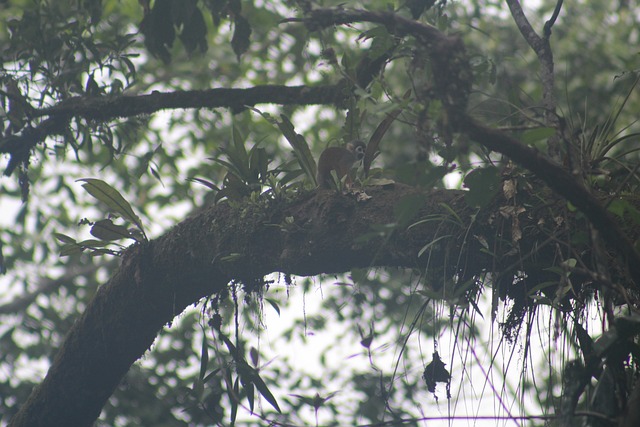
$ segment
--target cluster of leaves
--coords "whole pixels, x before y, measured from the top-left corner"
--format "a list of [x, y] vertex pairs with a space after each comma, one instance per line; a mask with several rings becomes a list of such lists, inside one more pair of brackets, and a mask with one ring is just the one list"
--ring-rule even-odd
[[[112, 213], [123, 218], [133, 224], [136, 228], [129, 228], [123, 225], [116, 224], [112, 221], [112, 216], [93, 222], [84, 219], [80, 221], [80, 225], [91, 225], [90, 234], [99, 240], [85, 240], [77, 243], [73, 238], [60, 233], [56, 233], [56, 238], [63, 243], [60, 252], [61, 257], [80, 253], [87, 249], [91, 250], [91, 256], [107, 254], [116, 255], [121, 252], [106, 248], [117, 240], [130, 239], [138, 243], [148, 241], [141, 220], [131, 207], [130, 203], [126, 201], [118, 191], [100, 179], [80, 179], [84, 182], [83, 186], [87, 192], [99, 201], [103, 202]], [[118, 245], [122, 250], [125, 246]]]
[[[157, 0], [150, 7], [150, 0], [141, 2], [144, 9], [144, 17], [140, 25], [141, 32], [145, 35], [145, 45], [149, 52], [160, 58], [166, 63], [171, 62], [171, 54], [169, 50], [173, 45], [177, 32], [179, 38], [187, 53], [192, 54], [198, 49], [202, 54], [208, 49], [207, 34], [207, 26], [198, 1], [194, 0], [183, 1], [179, 0]], [[238, 0], [211, 0], [204, 3], [209, 10], [215, 26], [218, 27], [223, 19], [228, 18], [232, 19], [234, 24], [234, 32], [231, 41], [231, 45], [238, 58], [248, 50], [252, 30], [248, 21], [241, 13], [242, 2]]]
[[[222, 166], [226, 172], [221, 189], [211, 181], [201, 178], [195, 177], [191, 179], [217, 192], [214, 201], [216, 202], [225, 198], [232, 201], [239, 201], [250, 197], [254, 199], [261, 195], [274, 198], [280, 198], [285, 196], [292, 182], [311, 166], [315, 171], [315, 163], [305, 142], [301, 143], [308, 153], [307, 157], [297, 157], [302, 170], [293, 168], [292, 160], [280, 166], [270, 169], [271, 160], [266, 149], [261, 147], [257, 142], [248, 152], [246, 148], [247, 143], [237, 126], [233, 126], [232, 143], [227, 147], [219, 150], [219, 156], [210, 159]], [[283, 116], [283, 123], [287, 123], [293, 128], [287, 117]], [[267, 191], [263, 191], [265, 187], [269, 187]]]
[[[572, 272], [590, 257], [563, 251], [561, 262], [545, 259], [545, 264], [520, 263], [518, 249], [534, 259], [538, 248], [520, 249], [517, 237], [533, 230], [518, 228], [518, 214], [542, 211], [553, 200], [545, 193], [532, 190], [530, 177], [517, 171], [505, 176], [495, 156], [448, 132], [441, 102], [434, 100], [430, 64], [414, 40], [395, 37], [383, 25], [362, 30], [334, 28], [310, 35], [302, 26], [277, 24], [295, 13], [283, 4], [212, 0], [119, 2], [94, 0], [79, 2], [35, 2], [35, 7], [4, 5], [1, 13], [11, 15], [3, 41], [0, 101], [6, 117], [0, 124], [4, 136], [18, 135], [40, 122], [33, 109], [76, 96], [90, 97], [160, 90], [210, 87], [212, 80], [221, 85], [348, 82], [345, 122], [335, 114], [291, 107], [276, 119], [265, 113], [244, 112], [229, 120], [227, 113], [204, 111], [172, 112], [167, 119], [130, 118], [113, 125], [77, 119], [62, 131], [62, 138], [36, 146], [37, 157], [26, 156], [9, 165], [21, 169], [23, 182], [37, 182], [31, 200], [20, 206], [0, 234], [6, 252], [0, 268], [9, 270], [6, 283], [18, 283], [11, 291], [33, 297], [16, 311], [8, 303], [0, 308], [12, 317], [0, 331], [3, 372], [14, 372], [51, 353], [94, 292], [104, 271], [87, 254], [119, 253], [121, 240], [142, 242], [185, 215], [168, 213], [166, 207], [179, 204], [185, 212], [204, 202], [280, 196], [301, 187], [299, 178], [304, 175], [309, 188], [316, 178], [312, 152], [317, 154], [333, 136], [346, 141], [370, 134], [364, 169], [368, 172], [376, 152], [383, 151], [384, 175], [414, 185], [443, 187], [443, 177], [451, 171], [466, 172], [467, 202], [479, 208], [491, 208], [511, 231], [503, 236], [472, 236], [485, 254], [507, 269], [492, 281], [469, 278], [455, 282], [450, 271], [434, 266], [416, 281], [396, 272], [369, 278], [367, 272], [353, 272], [353, 284], [333, 287], [324, 300], [323, 314], [297, 321], [285, 333], [285, 341], [302, 338], [307, 328], [321, 332], [338, 323], [343, 341], [362, 341], [362, 350], [369, 360], [349, 379], [358, 401], [355, 407], [325, 388], [341, 374], [322, 349], [323, 373], [306, 378], [284, 364], [258, 368], [258, 359], [267, 359], [240, 336], [233, 342], [223, 331], [239, 307], [228, 307], [218, 334], [225, 348], [214, 348], [217, 364], [213, 367], [208, 340], [195, 337], [200, 321], [194, 309], [161, 334], [156, 348], [130, 372], [105, 409], [101, 422], [109, 426], [124, 418], [131, 424], [148, 425], [185, 421], [198, 425], [235, 420], [245, 398], [253, 412], [257, 395], [301, 425], [311, 422], [299, 413], [306, 407], [348, 422], [380, 422], [417, 416], [405, 402], [419, 402], [426, 392], [419, 375], [430, 358], [407, 346], [403, 363], [407, 371], [419, 373], [402, 379], [378, 369], [374, 361], [385, 354], [380, 342], [408, 342], [400, 326], [410, 318], [414, 336], [436, 335], [446, 327], [444, 307], [435, 312], [424, 302], [439, 298], [455, 304], [460, 330], [478, 312], [478, 288], [491, 283], [497, 297], [516, 300], [532, 310], [543, 303], [566, 313], [568, 299], [576, 297]], [[634, 33], [633, 13], [621, 4], [616, 16], [627, 25], [601, 26], [610, 10], [604, 5], [590, 5], [590, 16], [572, 8], [585, 5], [568, 5], [564, 26], [554, 29], [556, 59], [567, 66], [565, 110], [571, 143], [580, 151], [575, 165], [589, 164], [587, 182], [612, 195], [607, 208], [636, 229], [640, 223], [637, 204], [627, 196], [637, 191], [637, 131], [627, 127], [640, 103], [624, 79], [611, 77], [634, 66], [628, 51]], [[540, 124], [542, 115], [535, 105], [541, 89], [530, 73], [534, 59], [509, 21], [491, 15], [494, 3], [476, 1], [463, 5], [410, 0], [404, 4], [412, 17], [461, 34], [470, 50], [477, 87], [470, 99], [470, 110], [478, 117], [513, 131], [522, 141], [540, 147], [553, 130]], [[406, 199], [396, 207], [397, 223], [377, 225], [359, 244], [423, 223], [452, 223], [462, 231], [468, 227], [449, 206], [442, 206], [448, 214], [413, 219], [425, 200]], [[108, 216], [96, 221], [81, 220], [96, 239], [75, 241], [75, 225], [95, 203], [79, 196], [73, 179], [101, 175], [106, 164], [114, 176], [102, 180], [84, 179], [84, 189], [107, 207]], [[13, 414], [34, 383], [21, 373], [16, 381], [0, 380], [1, 403]], [[545, 216], [544, 231], [569, 248], [586, 248], [586, 233], [560, 234], [557, 212]], [[1, 198], [17, 203], [26, 191], [12, 181], [2, 180]], [[423, 245], [420, 257], [451, 242], [450, 234]], [[250, 306], [240, 314], [247, 325], [257, 322]], [[221, 23], [226, 20], [234, 24], [230, 42]], [[76, 265], [89, 265], [94, 270], [72, 275]], [[43, 167], [50, 159], [62, 162], [60, 169]], [[200, 371], [189, 372], [195, 357], [200, 355]], [[507, 202], [497, 208], [490, 203], [503, 194]], [[138, 21], [145, 46], [132, 31]], [[524, 312], [516, 312], [513, 323], [516, 331]], [[51, 237], [61, 240], [64, 262], [58, 258], [59, 246]], [[283, 295], [273, 303], [284, 308], [288, 299]], [[593, 293], [590, 287], [580, 296], [585, 303]], [[290, 148], [275, 143], [282, 135], [289, 142]], [[621, 96], [622, 107], [611, 107], [615, 96]], [[367, 8], [386, 7], [385, 2], [370, 2]], [[69, 268], [69, 276], [49, 273]], [[412, 126], [389, 126], [395, 120]], [[541, 16], [551, 7], [543, 1]], [[445, 378], [441, 369], [431, 379]], [[177, 36], [184, 51], [173, 45]], [[585, 44], [596, 54], [585, 55]], [[70, 146], [76, 160], [66, 156]], [[575, 109], [587, 100], [585, 111]], [[291, 123], [308, 122], [307, 128]]]

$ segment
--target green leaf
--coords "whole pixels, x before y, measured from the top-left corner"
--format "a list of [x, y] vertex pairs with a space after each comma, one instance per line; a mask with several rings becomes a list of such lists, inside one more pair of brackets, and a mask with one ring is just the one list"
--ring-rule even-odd
[[555, 134], [555, 129], [546, 127], [537, 128], [525, 131], [522, 136], [521, 139], [522, 142], [528, 145], [531, 145], [537, 142], [546, 140]]
[[275, 300], [269, 298], [265, 298], [265, 301], [268, 302], [277, 313], [279, 316], [280, 314], [280, 310], [279, 306]]
[[255, 389], [254, 384], [250, 382], [244, 386], [247, 397], [247, 399], [249, 403], [250, 413], [253, 414], [254, 409]]
[[77, 242], [77, 244], [83, 247], [88, 248], [99, 248], [108, 246], [111, 243], [107, 241], [91, 239], [87, 239], [79, 242]]
[[[402, 108], [398, 108], [387, 114], [387, 116], [378, 126], [370, 138], [366, 149], [363, 161], [363, 167], [365, 176], [367, 176], [382, 138], [398, 115], [402, 112]], [[407, 90], [402, 99], [406, 102], [411, 94], [411, 90]]]
[[216, 375], [221, 371], [221, 368], [217, 368], [215, 369], [204, 377], [202, 381], [204, 384]]
[[238, 405], [238, 401], [237, 396], [239, 396], [239, 377], [237, 377], [233, 384], [233, 389], [228, 392], [231, 403], [231, 412], [230, 416], [231, 426], [235, 425], [235, 421], [237, 417]]
[[250, 353], [249, 351], [251, 361], [253, 365], [254, 366], [258, 366], [259, 360], [259, 354], [258, 350], [254, 347], [252, 346], [250, 349]]
[[231, 41], [231, 45], [236, 56], [239, 61], [241, 56], [248, 50], [250, 43], [250, 38], [252, 31], [251, 27], [247, 19], [240, 15], [236, 15], [234, 20], [235, 26], [234, 33]]
[[611, 201], [607, 209], [610, 212], [614, 214], [622, 219], [632, 219], [636, 224], [640, 224], [640, 211], [632, 204], [627, 200], [618, 198]]
[[380, 26], [366, 32], [367, 35], [373, 38], [368, 54], [371, 60], [374, 60], [390, 53], [395, 44], [394, 38], [389, 32], [385, 26]]
[[293, 125], [288, 118], [288, 117], [283, 114], [281, 116], [281, 121], [277, 122], [279, 128], [292, 147], [297, 160], [305, 173], [314, 184], [317, 185], [316, 176], [316, 164], [306, 141], [300, 134], [296, 133]]
[[469, 173], [464, 179], [464, 185], [470, 190], [465, 193], [465, 200], [469, 206], [478, 207], [483, 207], [490, 203], [499, 191], [501, 179], [498, 169], [492, 166], [490, 167], [476, 169]]
[[98, 221], [91, 227], [90, 234], [97, 238], [101, 240], [108, 241], [112, 241], [119, 240], [125, 238], [135, 239], [129, 231], [127, 227], [121, 225], [117, 225], [113, 223], [110, 219], [104, 219], [99, 221]]
[[60, 250], [59, 254], [61, 257], [68, 256], [76, 255], [82, 253], [85, 249], [85, 248], [75, 243], [70, 243], [60, 246]]
[[203, 333], [201, 349], [200, 368], [199, 376], [198, 378], [204, 382], [205, 374], [207, 369], [209, 358], [207, 340]]
[[252, 182], [249, 161], [249, 157], [245, 147], [245, 139], [236, 124], [234, 123], [232, 130], [232, 144], [224, 150], [220, 150], [228, 157], [228, 163], [220, 159], [212, 159], [215, 161], [225, 166], [228, 170], [236, 175], [240, 179], [245, 182]]
[[53, 233], [54, 237], [63, 243], [76, 243], [76, 240], [71, 237], [61, 233]]
[[436, 244], [437, 243], [442, 240], [445, 239], [452, 237], [451, 235], [443, 235], [426, 244], [426, 245], [422, 247], [418, 253], [418, 257], [421, 257], [424, 253], [426, 251]]
[[219, 258], [219, 261], [222, 262], [232, 262], [240, 259], [243, 257], [242, 254], [238, 253], [230, 253], [229, 255], [223, 256]]
[[229, 339], [225, 334], [220, 333], [220, 336], [223, 341], [227, 347], [229, 351], [234, 357], [238, 357], [238, 353], [236, 348], [235, 346]]
[[443, 202], [442, 202], [438, 204], [440, 205], [439, 206], [445, 209], [449, 213], [451, 217], [455, 218], [457, 224], [461, 226], [465, 226], [463, 225], [465, 224], [460, 217], [457, 212], [455, 212], [451, 206]]
[[210, 181], [200, 178], [195, 177], [191, 178], [187, 178], [187, 181], [196, 182], [203, 185], [212, 190], [219, 191], [221, 190], [215, 185], [215, 184]]
[[186, 17], [185, 21], [180, 23], [182, 30], [179, 37], [185, 48], [189, 54], [193, 53], [198, 47], [202, 53], [206, 52], [208, 46], [206, 37], [207, 33], [207, 27], [202, 13], [198, 7], [192, 7], [190, 16]]
[[283, 413], [279, 407], [275, 398], [268, 388], [266, 384], [259, 375], [257, 371], [254, 370], [254, 374], [252, 380], [259, 392], [279, 413]]
[[263, 148], [259, 148], [256, 144], [251, 150], [249, 156], [249, 166], [252, 176], [256, 182], [263, 183], [265, 182], [267, 177], [268, 171], [269, 159], [265, 149]]
[[131, 222], [144, 234], [145, 234], [141, 219], [136, 215], [131, 206], [122, 196], [118, 191], [102, 180], [90, 178], [76, 180], [84, 182], [86, 183], [82, 185], [88, 193], [98, 200], [106, 204], [114, 213], [118, 214], [123, 218]]
[[90, 256], [95, 257], [105, 255], [119, 255], [119, 252], [117, 251], [112, 250], [108, 249], [95, 249], [90, 252]]

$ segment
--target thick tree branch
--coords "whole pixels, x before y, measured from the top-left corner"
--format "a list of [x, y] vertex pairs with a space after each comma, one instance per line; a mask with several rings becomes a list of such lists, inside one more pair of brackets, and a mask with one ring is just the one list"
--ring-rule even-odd
[[[359, 245], [355, 239], [370, 231], [370, 224], [395, 223], [394, 207], [403, 197], [420, 195], [417, 189], [397, 185], [394, 190], [375, 188], [368, 190], [372, 198], [365, 202], [357, 202], [354, 198], [324, 191], [309, 194], [297, 201], [267, 207], [248, 204], [235, 208], [220, 204], [184, 221], [163, 236], [147, 244], [131, 247], [124, 255], [120, 268], [98, 292], [81, 317], [75, 322], [44, 380], [34, 391], [11, 422], [11, 426], [35, 427], [56, 425], [89, 426], [94, 422], [103, 406], [131, 365], [150, 347], [161, 328], [189, 305], [208, 295], [220, 292], [233, 279], [252, 284], [270, 272], [283, 272], [300, 275], [346, 272], [355, 267], [386, 266], [415, 267], [427, 262], [416, 257], [421, 247], [442, 235], [455, 233], [444, 219], [448, 211], [439, 205], [447, 204], [466, 220], [471, 214], [459, 191], [434, 191], [422, 194], [428, 202], [420, 215], [439, 213], [444, 217], [440, 227], [418, 226], [407, 232], [400, 229], [386, 240], [379, 238]], [[446, 251], [440, 249], [427, 257], [432, 265], [446, 265]], [[461, 243], [452, 238], [453, 250], [459, 252]], [[230, 254], [235, 254], [232, 261], [227, 261]]]
[[[329, 26], [363, 21], [383, 24], [397, 34], [410, 34], [421, 38], [427, 42], [435, 67], [436, 86], [443, 87], [438, 94], [448, 112], [455, 130], [467, 132], [471, 137], [491, 150], [502, 153], [539, 176], [548, 186], [579, 208], [602, 234], [603, 238], [625, 258], [636, 287], [640, 287], [640, 255], [600, 202], [573, 176], [559, 165], [547, 157], [503, 133], [478, 124], [465, 113], [466, 105], [463, 97], [469, 77], [466, 73], [462, 48], [454, 38], [447, 37], [434, 27], [403, 18], [393, 13], [340, 9], [320, 9], [311, 12], [309, 17], [303, 20], [310, 29], [324, 28]], [[542, 76], [544, 92], [544, 103], [548, 116], [548, 124], [558, 124], [558, 118], [555, 112], [553, 57], [548, 38], [540, 38], [535, 32], [526, 18], [517, 0], [508, 0], [509, 6], [521, 32], [538, 56], [542, 66]], [[560, 135], [556, 133], [555, 142], [560, 141]], [[551, 148], [552, 155], [557, 153], [557, 149]], [[447, 60], [448, 55], [458, 59]]]
[[625, 259], [636, 289], [640, 288], [640, 255], [633, 245], [599, 200], [570, 173], [545, 155], [523, 144], [500, 131], [482, 126], [469, 117], [465, 120], [461, 121], [463, 130], [473, 139], [493, 151], [500, 152], [519, 164], [533, 172], [553, 190], [577, 207], [590, 221], [600, 233], [604, 240], [612, 247]]

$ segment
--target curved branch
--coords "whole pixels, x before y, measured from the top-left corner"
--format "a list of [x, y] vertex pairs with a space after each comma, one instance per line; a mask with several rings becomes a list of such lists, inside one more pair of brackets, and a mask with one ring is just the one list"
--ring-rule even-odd
[[10, 154], [10, 159], [8, 165], [4, 173], [5, 176], [10, 176], [15, 169], [22, 163], [28, 163], [31, 150], [48, 136], [64, 134], [67, 128], [69, 120], [67, 116], [61, 115], [54, 117], [48, 118], [35, 127], [27, 127], [21, 134], [11, 135], [0, 140], [0, 154]]
[[63, 134], [67, 128], [71, 118], [76, 117], [91, 120], [107, 121], [122, 117], [129, 117], [146, 114], [150, 114], [166, 109], [215, 108], [229, 108], [234, 112], [238, 112], [249, 106], [260, 104], [303, 105], [331, 105], [342, 106], [345, 98], [343, 82], [338, 84], [314, 87], [298, 86], [264, 85], [245, 89], [229, 89], [221, 88], [205, 90], [179, 91], [165, 93], [155, 92], [145, 95], [98, 96], [94, 97], [76, 97], [65, 100], [52, 107], [32, 111], [31, 118], [47, 118], [38, 125], [25, 130], [20, 134], [12, 135], [0, 140], [0, 153], [5, 153], [11, 156], [5, 175], [10, 175], [21, 162], [28, 161], [30, 151], [49, 136]]
[[499, 152], [507, 156], [515, 162], [533, 172], [545, 182], [548, 186], [575, 206], [583, 213], [600, 233], [603, 239], [625, 259], [636, 289], [640, 288], [640, 254], [599, 200], [570, 173], [540, 152], [522, 144], [517, 140], [500, 131], [480, 125], [468, 116], [462, 123], [464, 131], [473, 139], [493, 151]]
[[371, 22], [385, 25], [391, 32], [399, 35], [408, 34], [415, 36], [420, 36], [435, 43], [440, 43], [450, 38], [433, 26], [428, 24], [405, 18], [394, 13], [363, 10], [359, 9], [351, 9], [337, 8], [333, 9], [327, 8], [325, 9], [316, 9], [309, 12], [307, 17], [303, 18], [293, 18], [284, 20], [283, 22], [303, 22], [309, 30], [314, 31], [337, 25], [349, 24], [359, 22]]
[[[384, 25], [390, 33], [400, 36], [409, 35], [417, 38], [423, 43], [429, 54], [429, 58], [433, 61], [434, 87], [435, 94], [446, 107], [454, 107], [448, 112], [453, 113], [466, 108], [467, 101], [471, 86], [472, 73], [467, 60], [464, 46], [461, 39], [455, 36], [448, 36], [435, 27], [428, 24], [405, 18], [392, 12], [382, 12], [353, 9], [318, 9], [310, 11], [307, 17], [301, 19], [295, 18], [286, 20], [283, 22], [303, 22], [310, 31], [317, 30], [331, 26], [349, 24], [359, 22], [369, 22]], [[456, 117], [451, 117], [452, 121], [456, 121]]]
[[[471, 137], [488, 148], [506, 155], [538, 176], [551, 188], [581, 210], [599, 231], [605, 240], [625, 258], [636, 287], [640, 287], [640, 254], [597, 199], [575, 177], [549, 158], [501, 132], [478, 124], [464, 112], [464, 103], [448, 103], [446, 99], [441, 99], [449, 114], [456, 119], [453, 124], [455, 130], [464, 131]], [[440, 64], [443, 82], [454, 75], [452, 86], [459, 86], [465, 82], [465, 77], [461, 75], [459, 61], [449, 61], [441, 58], [447, 54], [460, 56], [463, 52], [443, 48], [452, 46], [452, 39], [446, 36], [434, 27], [400, 17], [392, 13], [339, 9], [320, 9], [311, 12], [310, 17], [303, 20], [310, 29], [318, 28], [361, 21], [382, 23], [397, 33], [411, 34], [431, 41], [432, 58]], [[553, 58], [548, 39], [542, 39], [535, 32], [526, 18], [517, 0], [507, 0], [518, 27], [529, 44], [539, 57], [542, 67], [542, 76], [544, 92], [543, 99], [547, 116], [547, 124], [558, 124], [558, 117], [555, 113]], [[557, 147], [551, 147], [552, 154], [558, 154]], [[555, 143], [560, 142], [560, 135], [556, 132]], [[448, 98], [451, 94], [445, 92], [441, 95]]]
[[545, 22], [543, 33], [544, 38], [547, 39], [551, 36], [551, 29], [555, 23], [557, 19], [562, 8], [563, 2], [563, 0], [557, 0], [557, 2], [551, 17], [547, 22]]
[[328, 105], [335, 104], [340, 105], [344, 97], [341, 91], [343, 86], [339, 84], [314, 87], [304, 86], [263, 85], [244, 89], [236, 89], [218, 88], [205, 90], [177, 91], [164, 93], [156, 91], [150, 94], [133, 96], [129, 95], [89, 97], [77, 97], [66, 100], [52, 107], [35, 111], [32, 117], [65, 115], [103, 121], [116, 118], [150, 114], [166, 109], [217, 108], [229, 108], [236, 112], [241, 111], [248, 106], [254, 106], [258, 104], [309, 105], [321, 104]]
[[[55, 425], [89, 426], [97, 419], [104, 404], [130, 367], [151, 345], [160, 330], [189, 305], [208, 295], [221, 292], [232, 279], [248, 284], [260, 283], [261, 277], [273, 271], [302, 275], [345, 272], [358, 267], [384, 266], [415, 267], [431, 262], [446, 265], [447, 253], [443, 250], [422, 259], [417, 256], [421, 247], [443, 234], [455, 234], [455, 225], [448, 225], [444, 218], [441, 226], [418, 225], [409, 232], [400, 230], [387, 238], [358, 244], [355, 239], [370, 231], [371, 223], [395, 223], [394, 207], [403, 197], [420, 195], [419, 190], [397, 184], [394, 190], [378, 188], [366, 189], [372, 197], [365, 203], [327, 190], [308, 194], [293, 202], [275, 203], [269, 207], [248, 203], [234, 208], [224, 204], [209, 207], [203, 212], [182, 222], [163, 236], [146, 244], [132, 247], [126, 251], [119, 269], [105, 285], [101, 286], [81, 317], [74, 323], [42, 383], [36, 388], [8, 425], [34, 427]], [[446, 217], [449, 211], [440, 205], [446, 204], [465, 220], [472, 215], [459, 191], [441, 190], [422, 194], [429, 202], [419, 215], [436, 214]]]

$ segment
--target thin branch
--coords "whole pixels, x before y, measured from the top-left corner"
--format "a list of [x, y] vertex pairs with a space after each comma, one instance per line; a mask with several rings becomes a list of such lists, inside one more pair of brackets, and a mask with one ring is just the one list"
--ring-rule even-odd
[[555, 7], [554, 11], [550, 19], [545, 23], [544, 28], [543, 34], [545, 39], [549, 39], [551, 35], [551, 29], [555, 23], [558, 17], [563, 4], [563, 0], [558, 0]]
[[[541, 66], [540, 73], [543, 92], [542, 105], [547, 126], [556, 129], [556, 133], [548, 142], [550, 155], [556, 160], [560, 159], [561, 130], [559, 118], [556, 113], [557, 101], [555, 94], [555, 85], [554, 64], [553, 55], [548, 37], [541, 38], [535, 31], [529, 22], [518, 0], [506, 0], [512, 16], [521, 34], [537, 56]], [[557, 13], [559, 13], [559, 5], [556, 6]], [[553, 15], [557, 18], [556, 10]], [[553, 21], [551, 25], [556, 21], [552, 16]], [[561, 7], [561, 0], [559, 4]]]
[[344, 102], [343, 84], [313, 87], [298, 86], [265, 85], [244, 89], [230, 89], [220, 88], [205, 90], [179, 91], [164, 93], [156, 91], [150, 94], [133, 96], [129, 95], [109, 96], [74, 97], [48, 108], [32, 110], [31, 118], [46, 118], [36, 126], [27, 128], [19, 134], [14, 134], [0, 140], [0, 154], [5, 153], [11, 156], [5, 175], [10, 175], [20, 163], [28, 161], [31, 150], [48, 137], [55, 135], [61, 135], [67, 130], [70, 119], [74, 117], [100, 121], [109, 121], [117, 118], [151, 114], [166, 109], [213, 108], [230, 108], [234, 113], [241, 111], [248, 106], [261, 104], [300, 105], [334, 105], [340, 107]]
[[0, 140], [0, 154], [10, 154], [10, 159], [7, 167], [3, 175], [10, 176], [15, 169], [22, 163], [28, 163], [31, 150], [39, 143], [49, 136], [58, 135], [62, 135], [67, 129], [69, 118], [61, 115], [44, 120], [37, 127], [28, 127], [20, 134], [11, 135]]
[[235, 112], [243, 111], [247, 106], [254, 106], [258, 104], [302, 105], [324, 105], [339, 104], [343, 98], [341, 85], [330, 85], [314, 87], [301, 86], [262, 85], [244, 89], [217, 88], [205, 90], [162, 92], [155, 91], [151, 94], [134, 96], [126, 95], [119, 96], [75, 97], [64, 101], [52, 107], [34, 111], [33, 117], [60, 115], [82, 117], [94, 120], [108, 120], [120, 117], [127, 117], [151, 114], [166, 109], [215, 108], [229, 108]]

